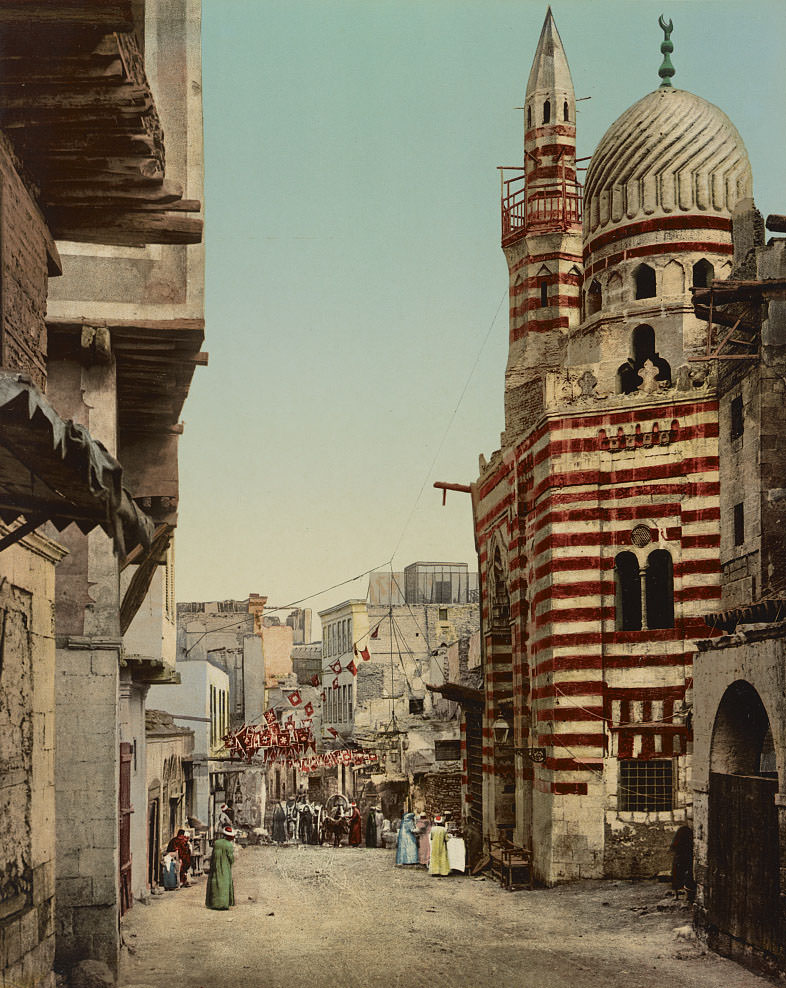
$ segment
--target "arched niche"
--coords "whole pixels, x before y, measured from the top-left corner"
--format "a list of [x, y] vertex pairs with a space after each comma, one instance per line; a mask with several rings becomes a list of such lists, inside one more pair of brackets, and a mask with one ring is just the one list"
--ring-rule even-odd
[[771, 733], [769, 717], [759, 694], [751, 684], [744, 680], [737, 680], [726, 689], [718, 707], [713, 728], [710, 753], [710, 772], [733, 775], [758, 776], [762, 774], [762, 756], [767, 754], [768, 746], [766, 742]]

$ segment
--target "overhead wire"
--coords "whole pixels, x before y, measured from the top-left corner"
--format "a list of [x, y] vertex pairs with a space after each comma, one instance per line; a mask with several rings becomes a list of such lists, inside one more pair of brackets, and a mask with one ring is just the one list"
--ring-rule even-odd
[[494, 315], [490, 323], [477, 354], [443, 434], [433, 458], [425, 474], [422, 484], [401, 532], [391, 557], [391, 561], [395, 557], [411, 521], [432, 471], [441, 453], [446, 440], [476, 369], [508, 293], [507, 288], [503, 293]]

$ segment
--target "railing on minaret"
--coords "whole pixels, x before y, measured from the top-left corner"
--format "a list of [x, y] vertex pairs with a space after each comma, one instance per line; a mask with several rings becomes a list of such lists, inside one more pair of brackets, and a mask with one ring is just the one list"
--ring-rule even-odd
[[502, 238], [503, 246], [514, 242], [529, 232], [543, 232], [565, 230], [582, 222], [583, 189], [579, 181], [567, 179], [563, 165], [560, 184], [527, 194], [524, 168], [519, 166], [500, 166]]

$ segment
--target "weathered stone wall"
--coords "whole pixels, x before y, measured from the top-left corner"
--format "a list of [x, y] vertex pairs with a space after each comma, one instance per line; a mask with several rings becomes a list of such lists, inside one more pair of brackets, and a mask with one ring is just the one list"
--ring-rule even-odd
[[451, 773], [438, 773], [425, 775], [420, 782], [420, 788], [424, 803], [424, 811], [431, 817], [437, 814], [444, 814], [449, 812], [454, 820], [458, 822], [462, 821], [461, 804], [461, 773], [456, 771]]
[[[0, 636], [0, 816], [4, 822], [0, 836], [0, 978], [7, 984], [27, 985], [31, 988], [54, 988], [55, 917], [54, 912], [55, 872], [55, 838], [54, 719], [55, 709], [54, 566], [64, 555], [59, 546], [36, 533], [0, 553], [0, 620], [3, 632]], [[8, 531], [0, 522], [0, 535]]]

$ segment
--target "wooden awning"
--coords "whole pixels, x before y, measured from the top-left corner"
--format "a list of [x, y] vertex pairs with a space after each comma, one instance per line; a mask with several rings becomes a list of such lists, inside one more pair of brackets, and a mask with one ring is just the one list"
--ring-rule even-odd
[[426, 688], [432, 692], [440, 693], [444, 698], [458, 703], [463, 706], [484, 707], [484, 694], [483, 690], [469, 687], [454, 683], [445, 683], [440, 685], [432, 685], [426, 684]]
[[202, 219], [188, 214], [200, 212], [200, 202], [183, 200], [181, 187], [165, 180], [164, 136], [133, 28], [132, 0], [4, 0], [0, 7], [0, 125], [27, 173], [40, 191], [40, 204], [55, 239], [138, 246], [148, 243], [198, 243], [202, 236]]
[[121, 556], [136, 545], [150, 546], [154, 525], [134, 502], [123, 484], [123, 468], [84, 427], [62, 419], [45, 398], [23, 375], [0, 373], [0, 518], [8, 524], [24, 518], [24, 523], [4, 539], [0, 548], [49, 520], [59, 531], [74, 522], [85, 534], [99, 525], [112, 537]]

